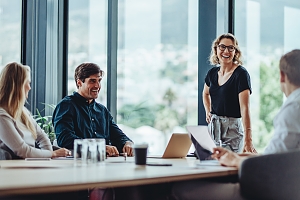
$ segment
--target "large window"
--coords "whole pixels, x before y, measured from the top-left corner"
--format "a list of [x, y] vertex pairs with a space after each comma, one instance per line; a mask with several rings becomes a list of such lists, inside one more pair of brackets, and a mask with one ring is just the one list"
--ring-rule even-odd
[[[197, 124], [197, 105], [198, 101], [197, 70], [198, 0], [155, 0], [150, 2], [146, 0], [118, 0], [118, 41], [117, 86], [117, 116], [116, 120], [121, 129], [135, 142], [149, 142], [151, 153], [160, 153], [165, 147], [166, 143], [173, 132], [186, 132], [185, 125], [190, 124]], [[107, 57], [107, 0], [91, 0], [87, 1], [73, 0], [69, 2], [69, 22], [68, 91], [69, 95], [76, 90], [74, 79], [74, 70], [81, 62], [96, 62], [106, 73]], [[102, 89], [97, 101], [106, 105], [106, 76], [102, 83]]]
[[[68, 53], [69, 51], [68, 60], [68, 94], [72, 94], [73, 92], [77, 90], [74, 79], [74, 74], [75, 68], [79, 65], [84, 62], [91, 62], [95, 63], [99, 65], [101, 69], [107, 72], [106, 64], [107, 60], [107, 42], [107, 0], [70, 0], [69, 3], [69, 44]], [[99, 102], [106, 105], [106, 78], [104, 78], [102, 82], [102, 86], [101, 91], [97, 100]]]
[[235, 27], [235, 32], [241, 48], [245, 62], [244, 64], [251, 76], [253, 93], [251, 96], [251, 114], [254, 143], [256, 148], [261, 152], [267, 144], [273, 132], [273, 126], [272, 121], [284, 100], [284, 96], [280, 89], [279, 78], [279, 58], [285, 53], [295, 48], [300, 48], [300, 40], [297, 39], [300, 34], [300, 25], [295, 22], [300, 18], [300, 1], [290, 0], [276, 0], [272, 1], [258, 0], [236, 0]]
[[[103, 78], [101, 91], [97, 101], [107, 106], [108, 93], [110, 106], [117, 111], [115, 120], [128, 136], [136, 142], [149, 142], [151, 153], [161, 153], [165, 146], [171, 134], [175, 132], [186, 132], [185, 125], [194, 125], [198, 123], [198, 117], [206, 114], [198, 112], [198, 97], [198, 70], [205, 66], [198, 66], [198, 48], [203, 51], [203, 46], [198, 46], [198, 19], [206, 19], [203, 15], [199, 15], [198, 10], [207, 7], [207, 0], [118, 0], [118, 30], [117, 69], [111, 69], [113, 73], [117, 73], [117, 81], [112, 83], [117, 93], [116, 99], [111, 100], [112, 96], [107, 89], [107, 76]], [[244, 58], [244, 65], [251, 75], [252, 86], [253, 92], [251, 96], [251, 114], [254, 144], [257, 149], [262, 152], [273, 132], [272, 120], [285, 99], [279, 84], [278, 63], [281, 56], [288, 51], [300, 47], [300, 25], [296, 22], [300, 17], [300, 1], [292, 0], [235, 0], [234, 27], [234, 32], [239, 42]], [[61, 1], [40, 1], [0, 0], [0, 69], [9, 62], [21, 60], [21, 48], [22, 2], [29, 13], [25, 12], [23, 36], [24, 54], [27, 62], [34, 66], [34, 73], [37, 73], [35, 90], [31, 92], [36, 104], [32, 105], [34, 110], [46, 98], [40, 98], [51, 90], [48, 84], [39, 84], [44, 80], [38, 75], [52, 70], [56, 72], [53, 67], [61, 69], [61, 59], [52, 63], [54, 57], [62, 57], [63, 47], [56, 48], [63, 38], [56, 30], [62, 19], [51, 16], [61, 12]], [[95, 62], [108, 74], [107, 64], [108, 14], [108, 0], [69, 0], [68, 43], [68, 95], [77, 90], [74, 81], [74, 69], [83, 62]], [[212, 30], [208, 35], [212, 38], [227, 31], [229, 17], [228, 0], [222, 0], [210, 3], [211, 7], [216, 3], [218, 7], [209, 9], [207, 24], [199, 28], [200, 34], [208, 30]], [[59, 88], [63, 78], [59, 76], [54, 79], [58, 86], [53, 83], [53, 88]], [[203, 55], [209, 55], [209, 50], [205, 53], [201, 53], [199, 61], [203, 61]], [[51, 84], [52, 80], [48, 73], [47, 79]], [[45, 25], [44, 16], [47, 20], [47, 25]], [[48, 16], [42, 14], [47, 12]]]
[[197, 125], [198, 91], [198, 79], [197, 75], [198, 69], [197, 59], [198, 15], [198, 0], [192, 0], [142, 0], [119, 0], [118, 49], [117, 90], [117, 122], [127, 135], [136, 142], [148, 142], [150, 146], [149, 153], [161, 153], [164, 149], [169, 138], [172, 133], [177, 132], [182, 133], [186, 132], [185, 125], [190, 124]]
[[[198, 102], [198, 66], [198, 39], [198, 0], [152, 0], [150, 4], [149, 0], [118, 0], [117, 72], [112, 68], [112, 73], [117, 73], [116, 86], [117, 90], [116, 105], [112, 101], [117, 113], [115, 120], [128, 136], [136, 142], [148, 142], [150, 146], [150, 153], [161, 153], [165, 146], [171, 134], [175, 132], [186, 132], [185, 125], [198, 123]], [[273, 119], [284, 100], [284, 96], [280, 90], [278, 68], [278, 63], [281, 55], [295, 48], [300, 48], [300, 42], [296, 39], [300, 33], [300, 26], [294, 21], [300, 18], [300, 1], [290, 0], [235, 0], [234, 32], [239, 42], [244, 57], [244, 66], [250, 73], [253, 92], [251, 96], [251, 114], [254, 144], [258, 151], [262, 152], [273, 132]], [[70, 95], [76, 89], [73, 76], [75, 68], [83, 62], [95, 62], [107, 73], [107, 28], [108, 0], [71, 0], [69, 4], [69, 56], [68, 89]], [[216, 22], [208, 22], [207, 26], [199, 29], [211, 28], [212, 24], [216, 24], [216, 36], [227, 31], [228, 23], [228, 0], [217, 1]], [[107, 77], [104, 77], [98, 101], [107, 107], [107, 97], [106, 88]]]
[[13, 0], [15, 1], [7, 0], [0, 0], [0, 36], [1, 40], [0, 51], [0, 71], [8, 62], [20, 62], [21, 46], [21, 23], [22, 9], [21, 11], [22, 1], [20, 0]]

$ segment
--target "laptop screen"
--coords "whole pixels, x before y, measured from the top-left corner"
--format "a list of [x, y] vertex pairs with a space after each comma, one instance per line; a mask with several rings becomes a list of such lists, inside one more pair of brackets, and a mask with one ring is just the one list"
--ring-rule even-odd
[[191, 135], [191, 139], [194, 146], [196, 150], [195, 153], [197, 158], [199, 158], [201, 160], [210, 160], [211, 158], [211, 156], [212, 152], [208, 150], [203, 148], [197, 141], [193, 136], [194, 135]]

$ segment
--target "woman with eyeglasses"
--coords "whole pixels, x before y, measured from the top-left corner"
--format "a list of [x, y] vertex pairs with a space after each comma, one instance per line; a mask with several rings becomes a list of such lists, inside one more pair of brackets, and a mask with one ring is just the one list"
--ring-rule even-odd
[[241, 58], [242, 54], [238, 45], [238, 42], [234, 35], [227, 33], [221, 35], [213, 41], [209, 60], [211, 65], [215, 65], [208, 72], [205, 78], [205, 82], [203, 92], [203, 102], [206, 113], [206, 120], [208, 124], [209, 130], [214, 140], [221, 143], [230, 145], [235, 152], [246, 152], [257, 153], [252, 143], [251, 124], [249, 106], [249, 100], [251, 92], [251, 84], [250, 77], [246, 69], [242, 66], [242, 62]]

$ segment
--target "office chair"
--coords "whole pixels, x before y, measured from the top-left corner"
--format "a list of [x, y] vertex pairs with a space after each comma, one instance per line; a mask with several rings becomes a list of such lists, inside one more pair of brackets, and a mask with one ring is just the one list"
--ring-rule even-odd
[[265, 155], [261, 156], [254, 157], [247, 159], [243, 162], [239, 171], [239, 178], [241, 193], [246, 199], [261, 199], [266, 200], [270, 199], [274, 200], [291, 199], [300, 199], [300, 150], [299, 150], [282, 153]]
[[2, 149], [0, 149], [0, 160], [11, 160], [12, 158], [11, 154], [7, 151]]

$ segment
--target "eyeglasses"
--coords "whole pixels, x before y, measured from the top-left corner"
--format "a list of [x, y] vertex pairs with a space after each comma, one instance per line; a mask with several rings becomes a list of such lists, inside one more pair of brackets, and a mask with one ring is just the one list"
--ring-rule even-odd
[[236, 48], [233, 46], [232, 45], [228, 46], [221, 44], [219, 45], [218, 46], [221, 51], [225, 51], [226, 47], [230, 53], [231, 52], [235, 50]]

